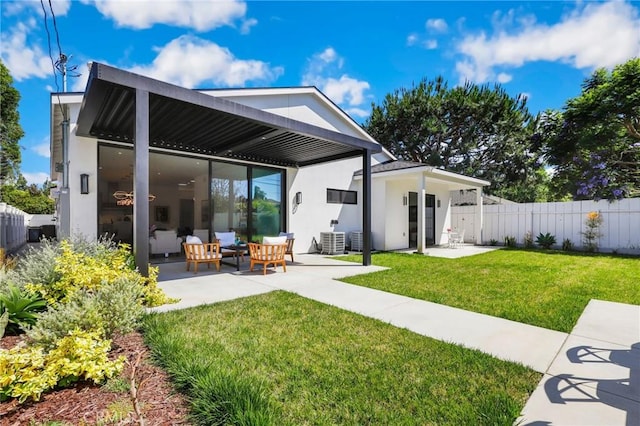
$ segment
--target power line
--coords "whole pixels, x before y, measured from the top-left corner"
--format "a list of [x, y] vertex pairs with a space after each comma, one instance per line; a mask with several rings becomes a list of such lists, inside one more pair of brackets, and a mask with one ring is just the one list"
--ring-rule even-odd
[[44, 22], [47, 38], [49, 58], [50, 58], [56, 86], [56, 91], [59, 92], [59, 85], [57, 79], [56, 67], [55, 62], [52, 55], [51, 46], [51, 39], [49, 30], [48, 25], [48, 21], [47, 12], [45, 8], [43, 0], [39, 0], [41, 5], [44, 17]]

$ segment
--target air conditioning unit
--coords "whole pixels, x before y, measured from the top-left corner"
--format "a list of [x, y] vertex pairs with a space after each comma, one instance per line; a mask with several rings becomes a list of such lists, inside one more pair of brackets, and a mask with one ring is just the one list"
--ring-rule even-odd
[[362, 251], [363, 249], [363, 232], [359, 231], [355, 231], [357, 232], [350, 232], [351, 250], [354, 251]]
[[322, 248], [321, 253], [332, 254], [343, 254], [345, 247], [345, 232], [321, 232], [320, 235]]

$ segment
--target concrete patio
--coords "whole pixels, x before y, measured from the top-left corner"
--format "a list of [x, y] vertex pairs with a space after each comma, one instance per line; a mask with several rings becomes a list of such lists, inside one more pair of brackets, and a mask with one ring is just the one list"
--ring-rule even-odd
[[[161, 312], [282, 290], [408, 329], [421, 335], [483, 351], [501, 359], [521, 363], [545, 375], [527, 403], [517, 423], [523, 425], [640, 425], [640, 306], [591, 300], [572, 332], [568, 334], [376, 290], [339, 282], [338, 278], [383, 270], [377, 266], [363, 266], [317, 255], [296, 255], [296, 264], [287, 264], [287, 272], [269, 270], [265, 276], [260, 269], [248, 272], [248, 262], [243, 263], [240, 272], [231, 266], [223, 265], [221, 271], [202, 269], [197, 274], [185, 271], [185, 264], [181, 262], [160, 264], [159, 286], [170, 296], [182, 299], [179, 303], [152, 309]], [[474, 254], [475, 246], [455, 249], [431, 249], [441, 253], [454, 252], [457, 256]]]

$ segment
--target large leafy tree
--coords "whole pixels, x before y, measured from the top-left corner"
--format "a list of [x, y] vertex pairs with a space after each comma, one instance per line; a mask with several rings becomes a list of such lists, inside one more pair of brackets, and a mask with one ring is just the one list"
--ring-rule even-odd
[[409, 89], [401, 88], [387, 95], [380, 105], [372, 105], [372, 113], [364, 126], [367, 131], [399, 159], [419, 162], [490, 181], [489, 192], [518, 201], [535, 201], [544, 196], [544, 175], [540, 162], [540, 147], [533, 143], [534, 119], [528, 111], [525, 97], [511, 97], [498, 85], [493, 86], [468, 83], [451, 89], [441, 76], [431, 81], [424, 79]]
[[35, 184], [28, 185], [23, 176], [20, 174], [15, 183], [6, 184], [2, 187], [3, 197], [3, 201], [30, 214], [53, 214], [55, 209], [55, 201], [49, 197], [51, 184], [48, 180], [40, 187]]
[[567, 101], [562, 113], [551, 111], [544, 115], [549, 125], [541, 132], [548, 146], [548, 160], [556, 169], [554, 185], [560, 192], [568, 193], [577, 199], [605, 198], [610, 200], [640, 195], [640, 58], [634, 58], [610, 70], [598, 69], [584, 81], [580, 95]]
[[24, 132], [19, 122], [18, 104], [20, 99], [20, 94], [13, 86], [13, 80], [8, 70], [2, 61], [0, 61], [0, 185], [4, 183], [8, 178], [10, 180], [18, 177], [21, 160], [21, 153], [18, 141], [23, 137]]

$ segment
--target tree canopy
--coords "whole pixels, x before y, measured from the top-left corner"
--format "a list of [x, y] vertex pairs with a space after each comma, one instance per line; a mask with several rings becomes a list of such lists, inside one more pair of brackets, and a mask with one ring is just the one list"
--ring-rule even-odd
[[546, 126], [539, 131], [547, 146], [548, 162], [557, 168], [552, 183], [558, 194], [567, 193], [577, 199], [605, 198], [610, 200], [640, 195], [640, 58], [634, 58], [610, 70], [599, 69], [583, 82], [581, 94], [567, 101], [561, 113], [557, 111], [548, 111], [542, 116]]
[[410, 89], [401, 88], [387, 95], [380, 105], [372, 104], [372, 114], [363, 127], [398, 159], [420, 162], [436, 167], [490, 181], [488, 192], [522, 202], [539, 200], [545, 194], [543, 181], [546, 177], [540, 161], [541, 146], [535, 144], [532, 138], [535, 121], [526, 106], [526, 97], [510, 97], [501, 86], [477, 85], [470, 83], [451, 89], [441, 76], [431, 81], [424, 79]]
[[13, 86], [13, 79], [10, 74], [4, 63], [0, 59], [0, 184], [4, 183], [6, 179], [17, 179], [19, 172], [21, 160], [21, 153], [18, 141], [23, 137], [24, 132], [19, 122], [19, 117], [18, 106], [20, 99], [20, 93]]

